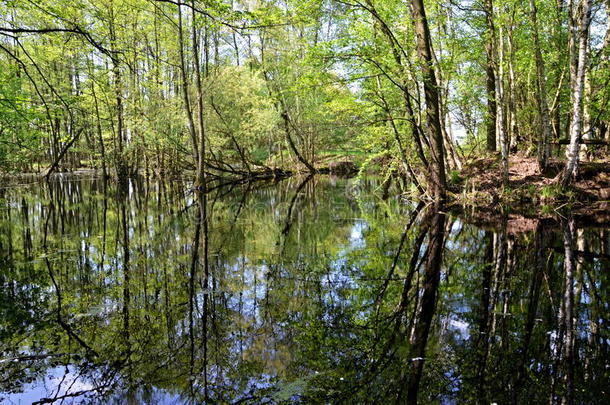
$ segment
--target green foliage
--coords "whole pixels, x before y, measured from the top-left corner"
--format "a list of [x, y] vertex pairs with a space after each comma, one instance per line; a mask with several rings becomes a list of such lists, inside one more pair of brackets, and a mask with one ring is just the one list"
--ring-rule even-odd
[[449, 174], [449, 183], [455, 185], [457, 185], [463, 183], [464, 180], [459, 171], [456, 170], [452, 170]]
[[555, 200], [557, 197], [561, 195], [562, 191], [561, 187], [560, 186], [555, 184], [550, 184], [552, 185], [547, 185], [542, 187], [540, 191], [540, 196], [543, 201], [551, 200]]
[[[429, 127], [410, 5], [402, 1], [389, 0], [349, 3], [317, 0], [193, 1], [178, 8], [173, 1], [123, 0], [80, 1], [44, 0], [0, 2], [0, 35], [0, 170], [5, 171], [43, 170], [62, 156], [59, 170], [108, 167], [111, 172], [125, 166], [128, 173], [140, 171], [177, 174], [196, 167], [201, 151], [193, 149], [205, 140], [208, 169], [222, 176], [233, 170], [279, 166], [286, 169], [303, 168], [302, 159], [321, 167], [339, 156], [367, 164], [384, 155], [383, 167], [404, 159], [426, 181], [430, 151]], [[445, 147], [463, 161], [486, 152], [486, 129], [495, 127], [487, 104], [500, 82], [487, 83], [489, 71], [497, 77], [502, 67], [505, 96], [498, 107], [506, 114], [511, 152], [536, 153], [542, 126], [530, 4], [507, 0], [495, 6], [488, 18], [482, 9], [427, 0], [425, 7], [431, 38], [442, 125], [449, 136], [455, 136]], [[536, 1], [541, 55], [546, 67], [546, 89], [556, 138], [564, 138], [571, 109], [567, 10], [558, 10], [556, 1]], [[588, 73], [584, 99], [585, 129], [594, 137], [603, 138], [609, 126], [608, 46], [603, 36], [605, 12], [596, 8], [591, 31]], [[459, 182], [450, 171], [461, 165], [446, 157], [449, 178]], [[504, 55], [501, 67], [496, 49], [501, 35]], [[596, 157], [603, 157], [604, 148], [590, 148]]]
[[227, 67], [222, 69], [209, 79], [206, 85], [209, 109], [208, 127], [210, 144], [218, 156], [224, 156], [229, 149], [234, 153], [233, 160], [239, 160], [237, 148], [243, 149], [248, 155], [252, 154], [249, 159], [260, 163], [270, 154], [263, 149], [263, 145], [276, 145], [280, 138], [276, 130], [280, 118], [266, 90], [265, 83], [260, 73], [237, 67]]
[[31, 167], [32, 160], [36, 158], [40, 152], [41, 146], [42, 131], [31, 123], [44, 116], [44, 110], [39, 104], [27, 98], [27, 94], [22, 91], [25, 85], [24, 78], [18, 76], [17, 69], [8, 69], [0, 72], [0, 167], [11, 171], [18, 170], [24, 167]]

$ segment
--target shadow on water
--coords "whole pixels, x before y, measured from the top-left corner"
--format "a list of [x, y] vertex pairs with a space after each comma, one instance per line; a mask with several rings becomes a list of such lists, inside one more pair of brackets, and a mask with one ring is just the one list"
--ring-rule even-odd
[[568, 216], [553, 221], [532, 219], [526, 227], [513, 226], [509, 217], [498, 217], [493, 227], [479, 228], [442, 209], [381, 198], [384, 186], [375, 180], [346, 180], [317, 176], [254, 187], [249, 184], [218, 188], [205, 195], [192, 191], [187, 182], [159, 183], [132, 182], [121, 187], [92, 180], [59, 181], [0, 189], [0, 403], [238, 403], [242, 404], [319, 403], [445, 403], [517, 404], [525, 402], [558, 404], [609, 403], [610, 359], [609, 306], [610, 226], [589, 228]]

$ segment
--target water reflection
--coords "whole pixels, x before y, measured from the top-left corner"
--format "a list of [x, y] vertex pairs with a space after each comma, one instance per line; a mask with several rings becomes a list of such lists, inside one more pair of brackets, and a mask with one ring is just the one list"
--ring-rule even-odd
[[383, 190], [375, 180], [339, 180], [315, 176], [275, 184], [222, 186], [202, 195], [181, 182], [159, 183], [133, 182], [120, 189], [94, 180], [0, 188], [0, 398], [8, 403], [240, 403], [525, 403], [608, 403], [610, 382], [608, 269], [610, 256], [609, 227], [585, 228], [573, 217], [542, 220], [504, 218], [492, 227], [479, 228], [436, 207], [413, 205], [394, 199], [382, 199]]

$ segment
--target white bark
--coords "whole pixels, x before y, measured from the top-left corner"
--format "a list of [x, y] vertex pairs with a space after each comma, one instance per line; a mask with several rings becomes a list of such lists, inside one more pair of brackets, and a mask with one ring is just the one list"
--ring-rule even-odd
[[517, 140], [519, 132], [516, 116], [516, 106], [515, 93], [516, 81], [514, 65], [513, 61], [514, 57], [514, 43], [513, 38], [514, 22], [514, 18], [511, 18], [507, 39], [508, 47], [508, 56], [507, 60], [508, 66], [508, 82], [509, 86], [507, 100], [508, 104], [506, 122], [507, 120], [507, 134], [508, 138], [507, 142], [509, 151], [517, 147]]
[[[588, 106], [591, 96], [590, 65], [585, 67], [584, 79], [583, 108], [582, 112], [583, 116], [582, 129], [582, 133], [581, 140], [588, 140], [592, 139], [591, 115]], [[587, 144], [582, 144], [579, 156], [579, 161], [587, 161], [589, 158], [589, 152]]]
[[570, 48], [572, 52], [578, 52], [576, 57], [572, 56], [570, 59], [571, 64], [570, 69], [571, 74], [572, 106], [571, 121], [569, 134], [570, 138], [570, 142], [567, 152], [567, 161], [565, 169], [562, 175], [561, 183], [564, 187], [570, 184], [576, 174], [578, 165], [580, 145], [580, 139], [582, 131], [582, 121], [583, 99], [586, 66], [588, 61], [587, 54], [588, 35], [591, 16], [591, 0], [580, 0], [576, 10], [573, 4], [570, 10]]
[[503, 184], [508, 184], [508, 139], [507, 139], [504, 109], [505, 108], [504, 101], [505, 96], [504, 95], [504, 49], [503, 28], [502, 26], [499, 27], [498, 46], [497, 50], [498, 54], [498, 63], [496, 79], [496, 104], [497, 108], [496, 113], [496, 132], [499, 136], [499, 140], [501, 149], [502, 169]]

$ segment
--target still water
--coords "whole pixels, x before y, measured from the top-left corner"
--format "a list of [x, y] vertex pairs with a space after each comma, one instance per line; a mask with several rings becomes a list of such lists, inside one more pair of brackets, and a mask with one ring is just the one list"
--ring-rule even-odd
[[264, 184], [226, 186], [209, 191], [206, 202], [196, 198], [186, 182], [131, 182], [125, 191], [95, 180], [69, 180], [0, 187], [0, 403], [180, 404], [184, 403], [241, 404], [498, 403], [563, 403], [610, 404], [610, 227], [588, 228], [569, 216], [520, 222], [507, 215], [485, 230], [468, 221], [396, 198], [383, 199], [378, 181], [319, 177]]

